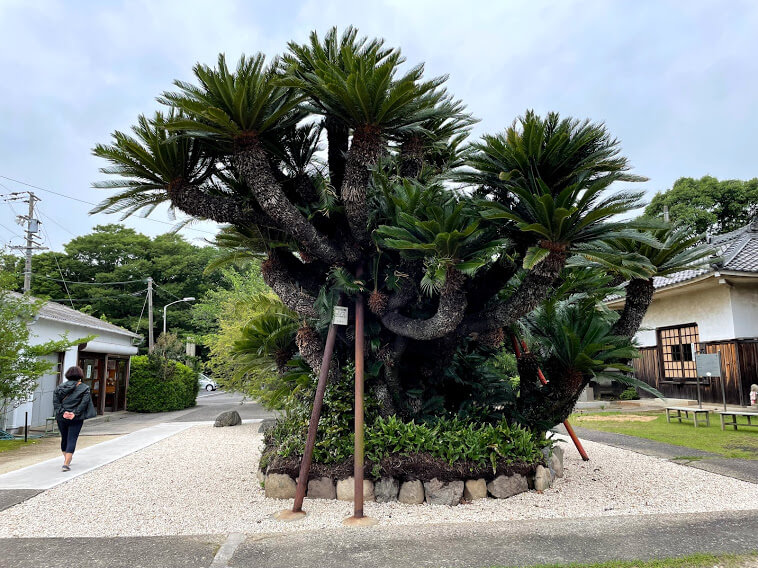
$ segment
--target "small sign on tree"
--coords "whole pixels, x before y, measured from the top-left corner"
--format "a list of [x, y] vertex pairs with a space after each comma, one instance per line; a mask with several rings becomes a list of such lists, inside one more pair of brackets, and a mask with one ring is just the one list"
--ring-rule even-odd
[[348, 307], [339, 306], [335, 306], [333, 312], [333, 317], [332, 321], [334, 325], [348, 325]]

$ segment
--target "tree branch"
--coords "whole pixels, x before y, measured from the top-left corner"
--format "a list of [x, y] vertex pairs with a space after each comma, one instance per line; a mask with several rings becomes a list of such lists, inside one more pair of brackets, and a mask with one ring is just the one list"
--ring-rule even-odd
[[343, 255], [331, 245], [327, 237], [320, 233], [287, 198], [281, 186], [277, 181], [268, 162], [265, 152], [259, 142], [253, 139], [237, 152], [234, 157], [237, 169], [252, 191], [261, 208], [285, 231], [292, 235], [308, 253], [330, 264], [341, 264], [344, 260]]
[[249, 208], [244, 208], [237, 199], [221, 195], [216, 195], [205, 192], [200, 186], [185, 183], [181, 180], [177, 180], [168, 185], [167, 190], [172, 206], [191, 216], [200, 217], [222, 223], [228, 223], [239, 226], [252, 224], [266, 226], [274, 226], [273, 220]]
[[547, 257], [526, 274], [515, 292], [506, 300], [497, 304], [494, 308], [481, 311], [466, 318], [459, 330], [462, 334], [467, 335], [471, 333], [483, 333], [497, 328], [510, 326], [523, 316], [533, 310], [551, 294], [553, 283], [560, 273], [566, 261], [566, 253], [561, 251], [551, 251]]
[[261, 265], [261, 271], [264, 281], [277, 295], [287, 307], [303, 317], [316, 318], [318, 314], [314, 306], [316, 297], [303, 291], [295, 279], [275, 252], [271, 252], [267, 260]]
[[389, 330], [396, 334], [418, 340], [430, 340], [442, 337], [450, 333], [456, 329], [463, 319], [466, 311], [467, 303], [466, 295], [462, 288], [464, 276], [459, 271], [449, 270], [447, 277], [447, 282], [441, 293], [437, 311], [432, 317], [424, 320], [408, 317], [400, 314], [396, 311], [386, 313], [381, 319], [384, 326]]
[[652, 301], [654, 290], [653, 278], [648, 279], [633, 279], [626, 285], [626, 297], [624, 309], [621, 316], [612, 329], [613, 334], [630, 338], [635, 335], [639, 328], [650, 304]]

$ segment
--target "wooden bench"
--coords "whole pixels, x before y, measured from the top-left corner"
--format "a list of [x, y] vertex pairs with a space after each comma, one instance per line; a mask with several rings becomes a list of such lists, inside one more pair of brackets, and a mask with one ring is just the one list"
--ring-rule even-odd
[[[747, 417], [747, 424], [739, 424], [739, 426], [758, 427], [758, 424], [751, 424], [751, 417], [758, 417], [758, 412], [741, 411], [738, 410], [734, 411], [715, 411], [720, 415], [721, 429], [724, 430], [726, 426], [732, 426], [734, 430], [738, 429], [737, 417], [742, 416]], [[725, 421], [725, 417], [731, 417], [731, 421]]]
[[[667, 423], [671, 422], [672, 414], [675, 410], [676, 414], [672, 416], [681, 423], [684, 420], [690, 420], [694, 422], [694, 427], [698, 427], [698, 414], [704, 414], [706, 426], [710, 426], [709, 419], [709, 410], [705, 409], [686, 407], [666, 407], [666, 411]], [[692, 418], [688, 415], [692, 413]], [[682, 412], [684, 412], [684, 416], [682, 416]]]

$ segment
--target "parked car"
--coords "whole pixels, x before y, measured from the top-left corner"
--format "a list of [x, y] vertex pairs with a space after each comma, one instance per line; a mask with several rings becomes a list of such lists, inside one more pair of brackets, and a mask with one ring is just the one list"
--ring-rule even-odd
[[203, 389], [207, 391], [215, 391], [218, 387], [217, 383], [211, 378], [204, 374], [200, 373], [199, 376], [199, 381], [200, 389]]

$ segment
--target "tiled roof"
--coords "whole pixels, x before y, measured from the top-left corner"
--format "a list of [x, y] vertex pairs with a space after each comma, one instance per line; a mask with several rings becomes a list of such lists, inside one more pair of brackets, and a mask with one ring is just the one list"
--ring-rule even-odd
[[672, 274], [666, 277], [654, 277], [654, 287], [657, 289], [684, 282], [705, 274], [717, 271], [729, 271], [754, 273], [758, 272], [758, 215], [747, 225], [729, 233], [713, 237], [710, 244], [715, 248], [720, 259], [709, 267], [693, 270], [686, 270]]
[[[685, 270], [663, 277], [654, 277], [654, 288], [659, 289], [691, 280], [703, 275], [719, 271], [729, 271], [751, 273], [758, 273], [758, 215], [747, 225], [729, 233], [713, 237], [710, 243], [716, 250], [718, 257], [710, 267], [691, 270]], [[623, 295], [613, 295], [606, 298], [606, 303], [621, 299]]]
[[[58, 303], [48, 301], [43, 304], [38, 313], [39, 318], [77, 325], [88, 328], [127, 336], [136, 338], [140, 336], [128, 330], [79, 311], [67, 307]], [[23, 298], [21, 294], [11, 292], [12, 296]]]

